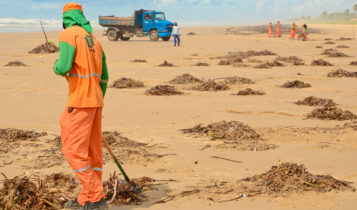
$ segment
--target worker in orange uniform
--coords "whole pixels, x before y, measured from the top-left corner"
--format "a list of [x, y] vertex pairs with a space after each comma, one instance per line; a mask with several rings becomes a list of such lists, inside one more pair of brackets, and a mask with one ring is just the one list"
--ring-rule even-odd
[[296, 34], [297, 28], [296, 23], [295, 25], [295, 21], [291, 27], [291, 34], [290, 39], [294, 39]]
[[277, 21], [276, 30], [275, 36], [277, 37], [281, 37], [280, 26], [281, 28], [280, 24], [281, 26], [280, 21]]
[[268, 38], [271, 38], [273, 29], [272, 27], [272, 23], [270, 22], [268, 26]]
[[66, 3], [63, 9], [63, 24], [64, 30], [61, 32], [59, 40], [59, 58], [54, 65], [53, 70], [57, 74], [65, 77], [68, 83], [69, 89], [69, 97], [67, 103], [60, 120], [61, 131], [62, 151], [66, 159], [81, 182], [82, 188], [78, 196], [74, 201], [70, 201], [65, 204], [65, 208], [76, 209], [93, 209], [100, 210], [108, 209], [108, 206], [104, 200], [105, 196], [102, 183], [101, 184], [103, 159], [102, 154], [102, 136], [101, 125], [103, 100], [106, 90], [108, 78], [108, 74], [106, 62], [106, 57], [99, 41], [93, 36], [90, 22], [85, 18], [81, 5], [74, 3]]

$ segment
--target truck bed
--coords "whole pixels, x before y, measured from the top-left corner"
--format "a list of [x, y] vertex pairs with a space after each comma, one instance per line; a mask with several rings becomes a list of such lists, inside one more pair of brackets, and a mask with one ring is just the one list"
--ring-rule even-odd
[[117, 26], [134, 26], [134, 18], [132, 17], [124, 17], [106, 16], [99, 16], [99, 25], [106, 27]]

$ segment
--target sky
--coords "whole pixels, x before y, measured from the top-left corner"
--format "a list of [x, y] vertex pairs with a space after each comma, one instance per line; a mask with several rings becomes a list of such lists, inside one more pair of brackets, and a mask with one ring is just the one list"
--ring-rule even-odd
[[[330, 12], [341, 11], [348, 9], [352, 10], [352, 5], [357, 4], [357, 0], [78, 0], [74, 1], [83, 5], [84, 12], [88, 19], [93, 20], [97, 20], [99, 15], [105, 15], [128, 16], [133, 13], [133, 9], [152, 9], [166, 12], [167, 19], [183, 23], [187, 25], [208, 25], [241, 24], [263, 23], [269, 21], [284, 20], [305, 15], [317, 16], [324, 11]], [[52, 0], [0, 0], [0, 18], [25, 18], [48, 19], [61, 19], [63, 5], [70, 1]]]

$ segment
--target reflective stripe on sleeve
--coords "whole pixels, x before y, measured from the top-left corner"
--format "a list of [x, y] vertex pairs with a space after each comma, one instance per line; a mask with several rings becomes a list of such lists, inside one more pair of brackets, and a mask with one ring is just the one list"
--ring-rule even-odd
[[85, 167], [80, 169], [74, 170], [73, 169], [74, 173], [79, 173], [83, 172], [87, 170], [92, 166], [89, 165]]
[[95, 167], [91, 169], [94, 171], [102, 171], [102, 168]]

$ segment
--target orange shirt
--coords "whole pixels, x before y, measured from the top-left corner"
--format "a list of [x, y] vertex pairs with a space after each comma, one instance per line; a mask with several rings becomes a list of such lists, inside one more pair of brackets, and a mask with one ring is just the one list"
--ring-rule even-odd
[[71, 69], [66, 76], [69, 87], [69, 96], [66, 107], [103, 107], [103, 94], [99, 84], [101, 79], [102, 70], [103, 50], [101, 45], [92, 34], [88, 34], [82, 27], [74, 26], [68, 28], [61, 32], [60, 37], [60, 42], [65, 42], [75, 48], [75, 52]]

